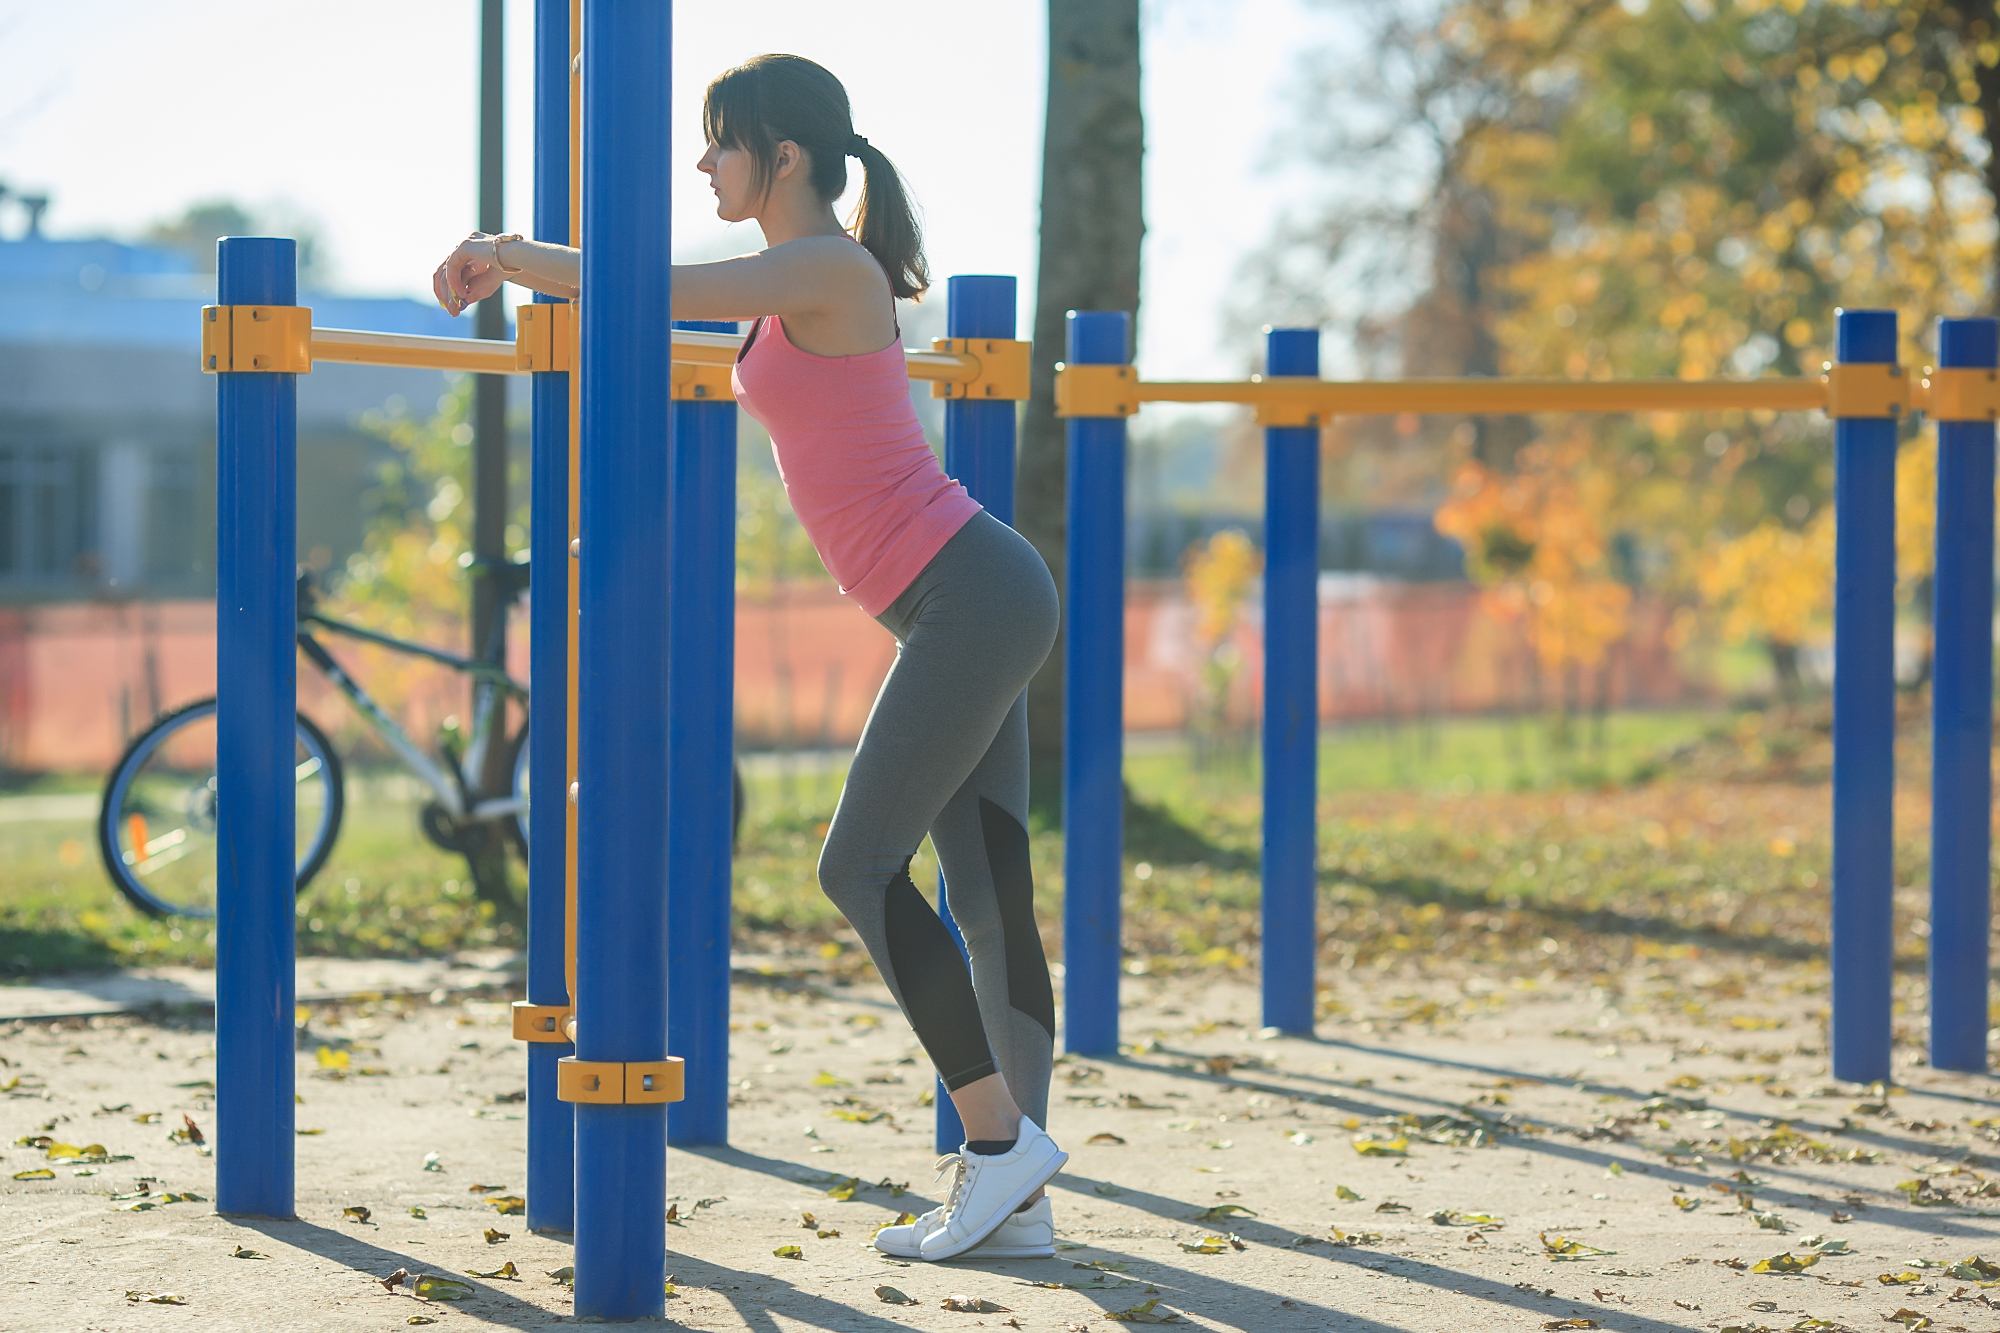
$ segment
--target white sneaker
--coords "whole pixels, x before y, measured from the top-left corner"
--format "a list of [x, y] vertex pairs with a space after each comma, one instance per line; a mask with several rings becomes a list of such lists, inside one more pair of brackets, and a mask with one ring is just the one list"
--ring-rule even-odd
[[[1045, 1197], [1009, 1215], [985, 1240], [960, 1257], [1030, 1259], [1052, 1258], [1055, 1254], [1051, 1199]], [[874, 1245], [881, 1252], [899, 1258], [920, 1259], [922, 1240], [941, 1225], [944, 1209], [940, 1205], [910, 1223], [885, 1227], [876, 1233]]]
[[1016, 1208], [1058, 1172], [1068, 1159], [1041, 1128], [1024, 1115], [1020, 1121], [1015, 1147], [1005, 1154], [988, 1155], [965, 1152], [942, 1160], [941, 1165], [955, 1170], [942, 1219], [919, 1241], [920, 1258], [930, 1261], [948, 1259], [979, 1245], [1008, 1220]]

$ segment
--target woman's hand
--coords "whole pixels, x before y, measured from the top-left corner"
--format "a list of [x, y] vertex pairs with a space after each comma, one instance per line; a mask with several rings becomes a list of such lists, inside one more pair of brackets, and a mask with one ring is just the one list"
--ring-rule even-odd
[[495, 238], [476, 232], [461, 241], [433, 274], [433, 292], [441, 307], [454, 317], [461, 314], [470, 305], [493, 295], [507, 280], [496, 261]]

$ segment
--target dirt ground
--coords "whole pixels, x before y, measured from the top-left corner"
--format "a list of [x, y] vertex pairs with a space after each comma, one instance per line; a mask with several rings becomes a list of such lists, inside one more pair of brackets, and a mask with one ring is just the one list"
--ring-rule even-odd
[[[731, 1149], [670, 1154], [672, 1323], [701, 1330], [1110, 1329], [1132, 1322], [1234, 1330], [1880, 1329], [2000, 1330], [2000, 1107], [1990, 1078], [1935, 1073], [1899, 1047], [1899, 1086], [1882, 1092], [1827, 1081], [1823, 975], [1681, 950], [1615, 979], [1337, 976], [1317, 1041], [1259, 1033], [1254, 980], [1246, 971], [1127, 978], [1124, 1056], [1061, 1063], [1050, 1128], [1073, 1156], [1054, 1186], [1060, 1254], [1047, 1261], [891, 1262], [867, 1245], [875, 1226], [934, 1203], [928, 1068], [879, 984], [809, 969], [738, 983]], [[212, 1212], [213, 1159], [169, 1131], [211, 1127], [212, 1032], [203, 1018], [71, 1020], [0, 1027], [7, 1169], [0, 1177], [0, 1329], [385, 1329], [417, 1323], [538, 1329], [570, 1321], [569, 1238], [533, 1235], [486, 1200], [524, 1187], [522, 1050], [507, 1037], [504, 996], [451, 997], [314, 1006], [300, 1033], [297, 1221], [233, 1221]], [[377, 1280], [395, 1270], [462, 1278], [466, 1300], [428, 1301]], [[101, 1146], [109, 1160], [81, 1161], [50, 1145]], [[946, 1309], [960, 1295], [991, 1308]]]

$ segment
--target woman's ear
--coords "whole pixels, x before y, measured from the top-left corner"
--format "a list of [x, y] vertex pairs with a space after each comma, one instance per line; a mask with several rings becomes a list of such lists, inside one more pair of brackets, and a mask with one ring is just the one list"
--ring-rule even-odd
[[802, 153], [797, 142], [789, 140], [781, 140], [776, 146], [776, 156], [773, 174], [773, 179], [782, 179], [791, 174], [801, 161]]

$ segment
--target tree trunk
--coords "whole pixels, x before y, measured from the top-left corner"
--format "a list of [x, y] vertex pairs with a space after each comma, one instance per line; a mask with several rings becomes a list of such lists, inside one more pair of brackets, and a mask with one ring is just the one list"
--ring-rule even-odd
[[[1066, 551], [1064, 426], [1053, 415], [1053, 365], [1063, 357], [1067, 311], [1130, 311], [1137, 318], [1140, 284], [1143, 125], [1140, 95], [1139, 0], [1049, 0], [1049, 52], [1033, 368], [1017, 477], [1017, 528], [1038, 548], [1061, 587]], [[1063, 697], [1062, 638], [1030, 685], [1028, 710], [1032, 761], [1033, 806], [1059, 817]]]

